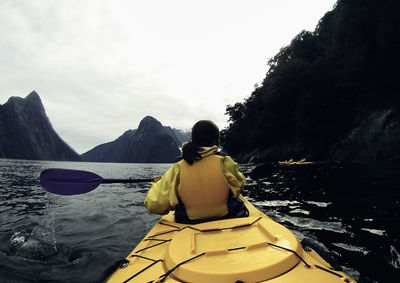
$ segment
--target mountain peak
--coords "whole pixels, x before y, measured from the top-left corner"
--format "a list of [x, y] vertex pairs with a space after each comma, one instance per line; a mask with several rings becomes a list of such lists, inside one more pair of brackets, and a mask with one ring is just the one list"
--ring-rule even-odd
[[24, 98], [16, 96], [13, 96], [9, 98], [6, 104], [7, 104], [16, 105], [14, 104], [21, 105], [26, 105], [26, 103], [31, 104], [33, 104], [40, 107], [44, 109], [43, 105], [39, 96], [36, 91], [33, 91]]
[[114, 141], [98, 146], [82, 155], [82, 156], [85, 161], [103, 162], [126, 162], [149, 163], [166, 163], [174, 162], [175, 158], [180, 155], [179, 146], [181, 143], [171, 128], [164, 127], [158, 120], [150, 116], [146, 116], [141, 121], [137, 130], [127, 130], [124, 134]]
[[161, 128], [163, 127], [161, 123], [156, 119], [151, 116], [146, 116], [146, 117], [142, 119], [139, 125], [138, 130], [140, 131], [144, 129], [153, 128]]
[[54, 130], [47, 116], [43, 105], [38, 94], [33, 91], [24, 98], [18, 97], [11, 97], [0, 109], [0, 131], [2, 134], [0, 137], [0, 149], [1, 147], [0, 157], [4, 158], [62, 160], [80, 160], [80, 158], [58, 135]]
[[40, 98], [40, 97], [36, 91], [32, 91], [31, 93], [24, 98], [24, 102], [33, 106], [39, 111], [43, 114], [45, 113], [45, 110], [42, 102]]
[[38, 94], [38, 93], [34, 90], [24, 98], [27, 100], [39, 100], [40, 102], [40, 98]]

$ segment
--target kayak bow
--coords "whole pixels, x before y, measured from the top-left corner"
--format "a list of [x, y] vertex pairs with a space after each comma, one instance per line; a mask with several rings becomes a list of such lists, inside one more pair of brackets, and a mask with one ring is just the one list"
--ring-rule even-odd
[[266, 215], [257, 209], [243, 197], [241, 197], [249, 211], [249, 217], [211, 221], [193, 225], [176, 223], [172, 212], [162, 217], [146, 236], [119, 266], [108, 279], [108, 283], [119, 282], [205, 282], [209, 283], [218, 282], [268, 282], [273, 283], [294, 282], [323, 283], [336, 282], [355, 282], [342, 272], [335, 270], [313, 250], [307, 251], [302, 247], [300, 242], [290, 230], [275, 222]]

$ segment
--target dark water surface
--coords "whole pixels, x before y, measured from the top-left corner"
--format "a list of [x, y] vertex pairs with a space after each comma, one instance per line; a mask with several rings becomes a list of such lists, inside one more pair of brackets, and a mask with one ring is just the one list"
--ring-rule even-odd
[[[65, 197], [46, 193], [39, 185], [39, 173], [46, 168], [68, 168], [92, 171], [106, 178], [144, 178], [163, 173], [169, 168], [170, 164], [121, 164], [32, 161], [0, 159], [0, 282], [101, 282], [114, 264], [126, 256], [156, 222], [159, 217], [148, 213], [143, 206], [143, 201], [150, 184], [136, 184], [128, 185], [114, 184], [102, 185], [93, 191], [83, 195]], [[328, 262], [341, 269], [359, 282], [399, 282], [400, 264], [399, 224], [400, 192], [400, 170], [391, 164], [370, 164], [318, 163], [313, 165], [287, 166], [267, 164], [257, 168], [253, 165], [242, 165], [241, 170], [249, 174], [248, 185], [244, 194], [249, 200], [273, 219], [289, 228], [306, 244], [316, 249]]]

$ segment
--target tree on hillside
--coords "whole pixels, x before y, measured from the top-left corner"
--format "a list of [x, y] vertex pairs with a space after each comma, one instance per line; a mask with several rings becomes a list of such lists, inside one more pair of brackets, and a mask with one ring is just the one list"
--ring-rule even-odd
[[264, 149], [275, 146], [295, 148], [299, 155], [308, 153], [319, 159], [327, 149], [350, 130], [352, 124], [362, 117], [362, 113], [390, 102], [399, 104], [400, 97], [397, 73], [400, 45], [399, 36], [400, 18], [396, 14], [400, 7], [400, 2], [393, 0], [384, 1], [372, 0], [339, 0], [332, 11], [326, 13], [313, 32], [303, 31], [296, 36], [289, 45], [281, 49], [268, 63], [268, 71], [261, 87], [256, 88], [250, 96], [242, 102], [227, 106], [226, 111], [230, 124], [222, 133], [223, 146], [232, 155], [239, 155], [258, 149]]

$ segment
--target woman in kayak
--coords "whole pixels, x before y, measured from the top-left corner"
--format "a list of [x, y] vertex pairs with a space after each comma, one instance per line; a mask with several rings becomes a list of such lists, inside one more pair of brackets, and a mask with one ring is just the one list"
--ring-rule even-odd
[[171, 210], [175, 210], [175, 217], [177, 222], [192, 223], [216, 219], [248, 216], [247, 210], [238, 197], [246, 183], [245, 177], [238, 170], [238, 165], [231, 158], [218, 151], [220, 140], [219, 130], [214, 122], [206, 120], [200, 120], [192, 127], [192, 141], [184, 144], [182, 150], [182, 157], [162, 176], [155, 176], [144, 202], [145, 206], [150, 212], [162, 215], [166, 214]]

